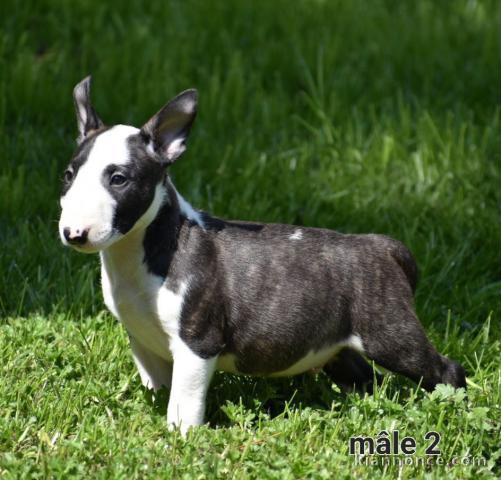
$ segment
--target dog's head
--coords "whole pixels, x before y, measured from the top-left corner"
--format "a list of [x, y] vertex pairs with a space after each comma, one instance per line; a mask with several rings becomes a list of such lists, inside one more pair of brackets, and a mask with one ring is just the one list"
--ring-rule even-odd
[[185, 141], [196, 115], [197, 101], [197, 92], [193, 90], [184, 91], [169, 102], [140, 129], [130, 126], [120, 125], [105, 127], [90, 103], [90, 88], [91, 78], [87, 77], [75, 86], [73, 93], [79, 133], [78, 146], [64, 174], [60, 203], [62, 209], [59, 224], [59, 231], [62, 242], [84, 252], [94, 252], [104, 249], [138, 227], [152, 221], [161, 205], [165, 194], [163, 186], [166, 167], [174, 162], [185, 150]]

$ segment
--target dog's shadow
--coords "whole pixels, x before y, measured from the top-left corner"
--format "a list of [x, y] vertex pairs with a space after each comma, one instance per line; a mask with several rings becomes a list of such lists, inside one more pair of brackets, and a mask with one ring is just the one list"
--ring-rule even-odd
[[[206, 419], [212, 427], [228, 427], [235, 424], [236, 418], [240, 413], [253, 423], [263, 414], [271, 418], [283, 415], [285, 411], [299, 410], [307, 407], [316, 410], [331, 410], [334, 403], [345, 404], [350, 395], [361, 395], [357, 393], [348, 393], [341, 391], [323, 372], [316, 375], [306, 374], [284, 378], [273, 378], [251, 377], [216, 373], [209, 389], [207, 397]], [[167, 388], [163, 388], [154, 394], [150, 390], [143, 389], [144, 396], [156, 415], [165, 416], [170, 392]], [[395, 380], [386, 392], [387, 396], [402, 388], [403, 384], [408, 384], [412, 391], [412, 385], [404, 379]]]

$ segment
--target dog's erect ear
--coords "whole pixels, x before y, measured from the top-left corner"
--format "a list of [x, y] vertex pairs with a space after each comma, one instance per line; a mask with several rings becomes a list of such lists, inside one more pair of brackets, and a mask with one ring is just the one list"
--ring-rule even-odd
[[141, 134], [152, 147], [154, 151], [158, 154], [163, 164], [168, 165], [173, 163], [186, 149], [185, 141], [189, 133], [192, 124], [196, 116], [198, 95], [196, 90], [190, 89], [181, 93], [169, 102], [141, 128]]
[[76, 143], [80, 144], [89, 134], [89, 133], [100, 128], [103, 124], [91, 104], [90, 97], [91, 76], [89, 75], [74, 87], [73, 95], [76, 113], [79, 136]]

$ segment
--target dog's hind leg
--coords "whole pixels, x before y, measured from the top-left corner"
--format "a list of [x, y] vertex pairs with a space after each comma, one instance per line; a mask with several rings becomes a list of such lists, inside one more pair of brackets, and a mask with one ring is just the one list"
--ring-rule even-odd
[[367, 392], [372, 394], [374, 380], [376, 374], [376, 379], [380, 380], [382, 376], [374, 372], [372, 366], [357, 352], [349, 348], [344, 348], [327, 364], [323, 368], [324, 371], [332, 381], [336, 383], [343, 391], [350, 391], [354, 390], [360, 393]]
[[392, 309], [385, 312], [377, 318], [372, 318], [371, 326], [358, 333], [362, 339], [364, 353], [367, 357], [388, 370], [404, 375], [417, 383], [421, 382], [424, 389], [432, 391], [438, 383], [450, 384], [455, 387], [466, 387], [465, 373], [463, 368], [457, 363], [438, 353], [428, 339], [420, 323], [412, 309], [407, 306], [396, 307], [394, 304]]

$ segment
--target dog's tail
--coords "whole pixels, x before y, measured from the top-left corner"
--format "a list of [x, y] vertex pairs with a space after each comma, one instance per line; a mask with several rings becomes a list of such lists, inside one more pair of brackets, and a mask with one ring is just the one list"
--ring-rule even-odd
[[412, 254], [406, 246], [402, 243], [391, 238], [390, 253], [402, 270], [406, 276], [411, 287], [413, 293], [415, 293], [419, 276], [418, 269], [416, 262]]

